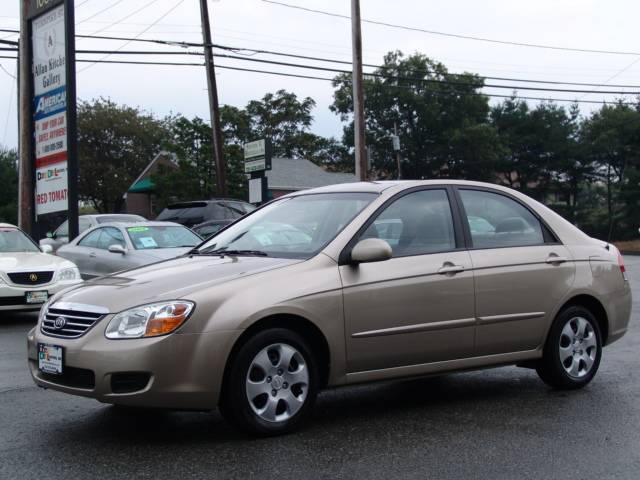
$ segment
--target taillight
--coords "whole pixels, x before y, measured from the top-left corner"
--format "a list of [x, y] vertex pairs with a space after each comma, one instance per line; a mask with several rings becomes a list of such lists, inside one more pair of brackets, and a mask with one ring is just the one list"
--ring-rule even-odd
[[618, 251], [617, 253], [618, 263], [621, 273], [625, 281], [629, 281], [628, 280], [626, 272], [626, 267], [625, 267], [623, 258], [620, 252]]

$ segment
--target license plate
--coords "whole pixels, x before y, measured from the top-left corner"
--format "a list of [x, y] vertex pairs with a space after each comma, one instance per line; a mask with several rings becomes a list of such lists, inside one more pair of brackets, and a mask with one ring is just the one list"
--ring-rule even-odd
[[41, 371], [45, 373], [61, 375], [63, 372], [63, 347], [54, 345], [38, 343], [38, 366]]
[[26, 304], [37, 304], [46, 302], [48, 298], [48, 291], [30, 291], [26, 293]]

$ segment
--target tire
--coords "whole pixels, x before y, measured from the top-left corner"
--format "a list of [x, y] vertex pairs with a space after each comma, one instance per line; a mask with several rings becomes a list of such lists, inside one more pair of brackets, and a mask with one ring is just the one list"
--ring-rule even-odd
[[544, 382], [557, 389], [576, 389], [584, 387], [592, 380], [598, 369], [602, 354], [602, 339], [599, 325], [593, 314], [587, 309], [581, 306], [570, 306], [559, 313], [553, 323], [544, 350], [543, 357], [536, 367], [537, 373]]
[[299, 334], [284, 328], [272, 328], [257, 333], [245, 342], [231, 360], [221, 395], [220, 412], [228, 421], [244, 431], [259, 436], [272, 436], [291, 432], [302, 424], [313, 408], [317, 394], [319, 376], [317, 368], [317, 362], [309, 345]]

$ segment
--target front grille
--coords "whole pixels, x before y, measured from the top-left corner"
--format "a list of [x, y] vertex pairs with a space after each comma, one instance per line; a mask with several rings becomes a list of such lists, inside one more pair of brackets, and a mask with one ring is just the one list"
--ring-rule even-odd
[[45, 335], [63, 338], [77, 338], [83, 335], [99, 321], [107, 313], [96, 311], [83, 311], [49, 307], [43, 318], [41, 326], [41, 330]]
[[45, 284], [50, 282], [52, 280], [54, 272], [52, 271], [44, 271], [40, 272], [16, 272], [7, 274], [12, 283], [19, 285], [28, 285], [28, 286]]
[[65, 366], [62, 375], [51, 374], [40, 371], [39, 370], [37, 375], [44, 380], [56, 384], [73, 388], [92, 389], [95, 387], [95, 373], [91, 370], [66, 366]]

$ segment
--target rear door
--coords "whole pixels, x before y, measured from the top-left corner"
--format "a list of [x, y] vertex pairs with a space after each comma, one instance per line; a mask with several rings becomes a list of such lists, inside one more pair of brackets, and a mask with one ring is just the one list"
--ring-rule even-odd
[[538, 216], [521, 202], [505, 193], [489, 189], [460, 188], [458, 190], [468, 242], [475, 275], [477, 329], [476, 338], [476, 355], [487, 355], [536, 349], [541, 344], [554, 309], [573, 283], [575, 267], [570, 254]]
[[475, 322], [473, 274], [469, 254], [464, 248], [459, 218], [454, 214], [449, 201], [452, 191], [444, 188], [430, 188], [410, 191], [394, 199], [372, 217], [368, 225], [349, 245], [366, 238], [381, 238], [391, 245], [394, 257], [385, 261], [355, 265], [346, 264], [339, 267], [343, 286], [348, 372], [357, 372], [462, 358], [473, 355]]

